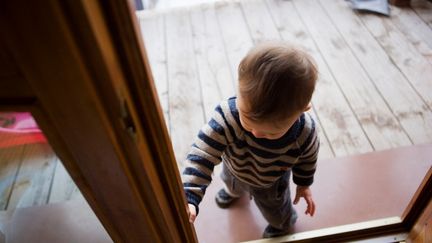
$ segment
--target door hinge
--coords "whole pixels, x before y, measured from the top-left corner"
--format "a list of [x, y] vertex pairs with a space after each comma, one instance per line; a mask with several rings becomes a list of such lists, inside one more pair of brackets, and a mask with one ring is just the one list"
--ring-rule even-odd
[[121, 106], [121, 120], [120, 118], [122, 128], [127, 132], [128, 136], [132, 138], [135, 142], [137, 139], [136, 126], [130, 112], [130, 110], [126, 101], [127, 100], [123, 100], [121, 103], [120, 108]]

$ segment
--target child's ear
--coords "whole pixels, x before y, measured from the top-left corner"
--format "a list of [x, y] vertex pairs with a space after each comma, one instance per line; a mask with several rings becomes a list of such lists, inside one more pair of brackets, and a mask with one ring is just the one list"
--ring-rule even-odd
[[312, 108], [312, 104], [310, 102], [306, 107], [304, 111], [308, 111]]

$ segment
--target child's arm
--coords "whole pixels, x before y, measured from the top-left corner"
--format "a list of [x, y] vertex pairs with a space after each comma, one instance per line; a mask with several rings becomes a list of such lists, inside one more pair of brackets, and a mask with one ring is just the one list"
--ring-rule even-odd
[[214, 115], [210, 121], [201, 129], [185, 161], [185, 166], [182, 176], [183, 185], [188, 203], [187, 209], [189, 216], [189, 220], [193, 223], [199, 211], [199, 207], [198, 206], [204, 195], [207, 187], [210, 183], [214, 166], [221, 162], [221, 157], [227, 145], [227, 140], [225, 134], [227, 132], [225, 120], [223, 119], [224, 115], [223, 111], [220, 106], [218, 106]]
[[309, 118], [308, 122], [303, 130], [301, 137], [304, 138], [303, 141], [299, 141], [302, 154], [299, 158], [298, 162], [294, 165], [292, 169], [293, 175], [293, 181], [297, 186], [296, 195], [294, 200], [294, 204], [297, 204], [300, 198], [304, 198], [307, 204], [307, 208], [305, 213], [313, 216], [316, 208], [315, 203], [312, 198], [312, 194], [309, 186], [312, 185], [317, 164], [316, 164], [318, 155], [319, 147], [319, 137], [317, 136], [317, 132], [315, 128], [315, 122], [309, 114], [305, 114]]

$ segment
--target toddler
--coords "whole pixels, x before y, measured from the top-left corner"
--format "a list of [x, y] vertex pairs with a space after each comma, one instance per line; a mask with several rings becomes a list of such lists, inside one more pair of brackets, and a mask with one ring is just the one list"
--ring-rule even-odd
[[199, 205], [210, 182], [214, 166], [222, 162], [223, 166], [221, 176], [225, 186], [216, 194], [216, 203], [222, 208], [227, 208], [237, 199], [245, 193], [249, 193], [264, 217], [269, 222], [263, 233], [264, 238], [280, 236], [290, 233], [291, 226], [296, 222], [297, 214], [292, 205], [289, 186], [289, 180], [292, 173], [293, 181], [297, 186], [293, 204], [297, 204], [300, 198], [304, 198], [307, 204], [306, 214], [313, 216], [315, 212], [315, 206], [310, 188], [313, 181], [319, 147], [319, 141], [314, 120], [306, 111], [312, 107], [310, 103], [317, 79], [317, 67], [311, 56], [302, 50], [287, 43], [271, 43], [259, 44], [251, 49], [238, 66], [239, 82], [238, 95], [221, 102], [216, 108], [214, 115], [201, 130], [186, 159], [182, 179], [188, 203], [189, 221], [193, 223], [199, 210]]

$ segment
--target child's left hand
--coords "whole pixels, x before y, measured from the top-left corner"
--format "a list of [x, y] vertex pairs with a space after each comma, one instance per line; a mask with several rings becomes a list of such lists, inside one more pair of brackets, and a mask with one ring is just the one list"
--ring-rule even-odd
[[313, 216], [315, 212], [315, 204], [312, 198], [312, 194], [310, 188], [307, 186], [297, 186], [296, 193], [296, 195], [293, 203], [296, 205], [299, 201], [302, 196], [305, 200], [307, 204], [307, 210], [306, 208], [305, 214], [310, 214], [308, 215]]

